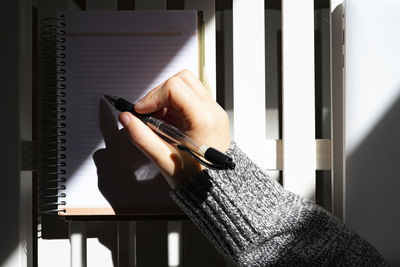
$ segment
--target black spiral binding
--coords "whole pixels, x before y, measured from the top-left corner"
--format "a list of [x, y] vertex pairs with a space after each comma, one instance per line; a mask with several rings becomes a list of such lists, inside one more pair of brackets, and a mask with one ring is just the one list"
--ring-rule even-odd
[[64, 14], [57, 18], [49, 18], [41, 20], [40, 57], [40, 94], [38, 102], [39, 108], [39, 124], [38, 128], [39, 136], [40, 161], [39, 172], [39, 210], [41, 214], [55, 214], [66, 211], [59, 206], [67, 203], [62, 199], [66, 197], [65, 191], [65, 184], [66, 180], [65, 175], [65, 149], [65, 104], [66, 100], [65, 71], [65, 27]]

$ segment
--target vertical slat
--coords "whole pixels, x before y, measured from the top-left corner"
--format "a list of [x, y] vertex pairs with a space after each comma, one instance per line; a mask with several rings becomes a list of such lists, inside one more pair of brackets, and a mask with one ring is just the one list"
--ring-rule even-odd
[[118, 5], [117, 0], [86, 0], [86, 10], [116, 10]]
[[235, 140], [248, 155], [262, 167], [265, 167], [266, 158], [265, 147], [266, 134], [265, 129], [265, 40], [264, 1], [234, 0], [232, 8], [233, 16], [233, 70], [234, 114], [234, 136]]
[[136, 226], [137, 248], [136, 247], [137, 254], [137, 266], [166, 266], [168, 261], [167, 255], [167, 225], [165, 221], [148, 221], [139, 221], [136, 223], [137, 227]]
[[168, 267], [177, 267], [182, 266], [182, 255], [181, 251], [182, 251], [181, 245], [182, 235], [182, 226], [181, 222], [175, 221], [169, 221], [167, 225], [168, 237]]
[[[315, 64], [315, 93], [316, 135], [316, 139], [330, 139], [331, 135], [331, 124], [330, 85], [330, 32], [329, 15], [330, 13], [328, 8], [323, 8], [319, 9], [315, 9], [314, 17], [315, 21]], [[316, 171], [316, 202], [329, 211], [332, 211], [332, 199], [331, 195], [332, 182], [331, 171]], [[319, 156], [325, 156], [325, 152], [329, 154], [329, 167], [330, 165], [330, 151], [318, 151], [318, 144], [317, 142], [316, 169], [319, 170], [323, 162]]]
[[166, 0], [135, 0], [135, 10], [162, 10], [166, 9]]
[[133, 0], [118, 0], [118, 2], [117, 6], [118, 10], [132, 10], [134, 9], [134, 5], [135, 1]]
[[266, 132], [266, 138], [272, 140], [276, 140], [281, 138], [280, 133], [279, 105], [280, 97], [279, 95], [280, 91], [280, 83], [279, 79], [281, 71], [280, 64], [281, 60], [279, 50], [280, 52], [280, 45], [281, 38], [279, 33], [281, 32], [281, 14], [280, 10], [272, 9], [266, 9], [265, 19], [266, 45], [266, 97], [266, 119], [267, 123]]
[[0, 53], [1, 62], [0, 63], [0, 119], [3, 126], [0, 135], [1, 139], [1, 157], [0, 166], [1, 170], [0, 191], [1, 198], [0, 205], [2, 213], [0, 220], [1, 229], [0, 230], [1, 237], [0, 264], [7, 267], [16, 266], [21, 266], [21, 252], [23, 252], [20, 242], [20, 231], [19, 227], [21, 222], [19, 211], [20, 205], [20, 166], [19, 162], [20, 150], [20, 130], [19, 115], [20, 93], [21, 87], [19, 73], [23, 68], [20, 48], [23, 40], [19, 35], [21, 18], [22, 14], [20, 8], [21, 1], [13, 1], [2, 4], [0, 23], [0, 30], [3, 35]]
[[[316, 90], [320, 91], [318, 97], [316, 95], [316, 102], [319, 102], [319, 106], [317, 111], [320, 115], [320, 121], [321, 125], [317, 126], [319, 127], [321, 136], [316, 136], [316, 138], [327, 139], [331, 138], [331, 120], [330, 116], [331, 112], [331, 106], [330, 99], [331, 101], [330, 90], [331, 86], [330, 73], [331, 72], [330, 65], [330, 51], [331, 47], [330, 42], [330, 30], [329, 17], [330, 13], [328, 8], [324, 8], [315, 11], [315, 17], [316, 21], [315, 26], [316, 27], [315, 32], [319, 31], [319, 45], [318, 43], [319, 48], [317, 53], [315, 57], [318, 62], [315, 68], [319, 68], [319, 71], [316, 70], [316, 79], [319, 79], [319, 81], [316, 80]], [[315, 121], [318, 121], [317, 117]]]
[[128, 266], [131, 267], [136, 267], [137, 265], [137, 257], [136, 238], [137, 234], [136, 233], [136, 222], [134, 221], [130, 221], [129, 224], [129, 241], [128, 245], [129, 251], [129, 259]]
[[221, 29], [223, 32], [224, 48], [223, 46], [224, 68], [224, 86], [223, 91], [224, 95], [223, 97], [224, 101], [223, 106], [229, 117], [230, 129], [230, 134], [232, 138], [234, 138], [233, 123], [233, 48], [232, 43], [233, 39], [232, 26], [232, 10], [223, 10], [222, 12], [223, 20], [222, 25], [223, 23], [223, 28]]
[[[20, 119], [20, 130], [19, 132], [21, 141], [32, 141], [32, 52], [32, 0], [26, 0], [24, 1], [19, 1], [19, 38], [19, 70], [20, 93], [19, 97]], [[31, 171], [20, 172], [20, 207], [19, 211], [20, 223], [20, 235], [19, 239], [20, 245], [20, 262], [21, 266], [33, 266], [33, 251], [32, 228], [32, 215], [33, 187], [32, 180], [33, 176]]]
[[182, 265], [190, 267], [198, 267], [211, 266], [209, 267], [222, 266], [227, 267], [232, 265], [228, 265], [226, 260], [222, 256], [193, 223], [193, 222], [188, 220], [182, 223], [182, 240], [184, 256], [182, 260]]
[[315, 85], [314, 72], [314, 8], [312, 0], [282, 0], [282, 32], [283, 94], [283, 183], [285, 188], [301, 196], [311, 200], [315, 200], [315, 167], [316, 163], [315, 144], [315, 94], [314, 89]]
[[215, 0], [204, 0], [200, 1], [196, 0], [185, 0], [185, 10], [196, 10], [203, 11], [205, 26], [204, 28], [205, 32], [204, 36], [205, 38], [204, 42], [205, 64], [205, 73], [211, 90], [214, 97], [216, 97], [216, 45], [215, 8]]
[[[121, 221], [117, 222], [117, 241], [118, 261], [118, 266], [129, 266], [129, 254], [131, 254], [129, 243], [129, 237], [130, 239], [129, 230], [129, 222], [127, 221]], [[134, 254], [133, 251], [132, 254]]]
[[70, 222], [69, 225], [69, 238], [71, 246], [71, 267], [85, 267], [87, 264], [87, 255], [86, 250], [87, 252], [86, 237], [86, 227], [84, 222]]
[[332, 214], [344, 221], [344, 205], [345, 201], [344, 196], [344, 184], [345, 174], [344, 170], [345, 166], [344, 145], [344, 114], [344, 98], [343, 75], [343, 14], [342, 10], [343, 6], [343, 0], [332, 0], [330, 8], [331, 54], [331, 129], [332, 151], [331, 150], [332, 166], [331, 178]]
[[[278, 155], [276, 148], [276, 144], [275, 140], [281, 139], [280, 118], [280, 102], [281, 98], [280, 94], [281, 90], [281, 84], [280, 79], [281, 69], [280, 65], [281, 61], [281, 57], [279, 52], [281, 49], [280, 45], [281, 41], [281, 11], [276, 9], [266, 9], [265, 20], [265, 24], [266, 56], [265, 54], [266, 62], [266, 97], [266, 129], [267, 149], [274, 147], [273, 153], [274, 153], [272, 158], [268, 156], [267, 160], [269, 162], [271, 158], [272, 162], [280, 163], [275, 165], [276, 169], [282, 169], [281, 162], [281, 153]], [[277, 180], [280, 178], [280, 171], [274, 170], [268, 170], [267, 172], [269, 176]]]

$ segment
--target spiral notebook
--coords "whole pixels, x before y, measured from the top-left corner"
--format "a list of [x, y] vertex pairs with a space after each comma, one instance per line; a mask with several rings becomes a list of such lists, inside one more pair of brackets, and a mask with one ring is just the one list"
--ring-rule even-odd
[[168, 196], [169, 187], [156, 167], [129, 140], [125, 131], [117, 120], [118, 112], [104, 100], [103, 95], [107, 94], [119, 96], [135, 102], [156, 86], [183, 69], [189, 69], [196, 73], [200, 73], [200, 48], [197, 11], [126, 11], [108, 12], [60, 12], [57, 24], [57, 86], [58, 98], [57, 102], [58, 138], [58, 214], [66, 216], [85, 215], [132, 215], [177, 214], [182, 213]]

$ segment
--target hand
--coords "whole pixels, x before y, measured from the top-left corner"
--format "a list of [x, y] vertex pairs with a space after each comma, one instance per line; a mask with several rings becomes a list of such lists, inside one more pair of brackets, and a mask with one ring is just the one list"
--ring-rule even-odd
[[[224, 153], [229, 147], [231, 142], [229, 132], [229, 121], [226, 112], [215, 102], [210, 93], [202, 84], [198, 78], [190, 71], [184, 70], [169, 79], [162, 84], [151, 91], [135, 105], [135, 110], [140, 114], [151, 113], [156, 117], [161, 118], [165, 121], [178, 128], [189, 137], [199, 141], [199, 143], [215, 148]], [[203, 169], [203, 166], [186, 153], [181, 151], [174, 146], [163, 140], [140, 120], [130, 113], [124, 112], [119, 115], [119, 120], [126, 129], [132, 142], [154, 162], [160, 169], [163, 175], [171, 187], [175, 188], [180, 184]]]

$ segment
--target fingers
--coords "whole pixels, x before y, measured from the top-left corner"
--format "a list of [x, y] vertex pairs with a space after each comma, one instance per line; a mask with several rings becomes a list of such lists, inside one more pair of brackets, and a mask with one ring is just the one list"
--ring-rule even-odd
[[161, 170], [169, 174], [173, 172], [171, 165], [170, 158], [171, 157], [167, 156], [172, 154], [171, 147], [162, 140], [148, 127], [139, 119], [128, 112], [124, 112], [119, 115], [118, 119], [127, 131], [130, 138], [133, 143], [152, 160], [155, 164], [159, 166]]
[[[135, 105], [135, 110], [139, 113], [150, 113], [154, 116], [159, 117], [177, 127], [184, 132], [195, 139], [201, 140], [202, 143], [213, 146], [217, 149], [224, 151], [228, 148], [230, 143], [228, 118], [218, 114], [225, 114], [220, 106], [212, 99], [211, 95], [194, 74], [189, 71], [185, 70], [178, 73], [154, 89]], [[179, 181], [179, 179], [185, 179], [199, 172], [202, 168], [200, 164], [192, 158], [166, 142], [136, 117], [130, 113], [125, 112], [120, 114], [119, 119], [127, 131], [133, 143], [158, 165], [167, 181], [173, 188]]]
[[147, 95], [141, 100], [135, 104], [135, 110], [140, 113], [152, 113], [161, 109], [166, 108], [171, 106], [178, 111], [184, 114], [193, 113], [199, 105], [200, 100], [198, 95], [178, 76], [173, 76], [160, 86], [154, 89]]
[[211, 96], [210, 92], [206, 89], [198, 78], [189, 70], [185, 69], [175, 75], [175, 76], [180, 78], [183, 81], [202, 99]]

